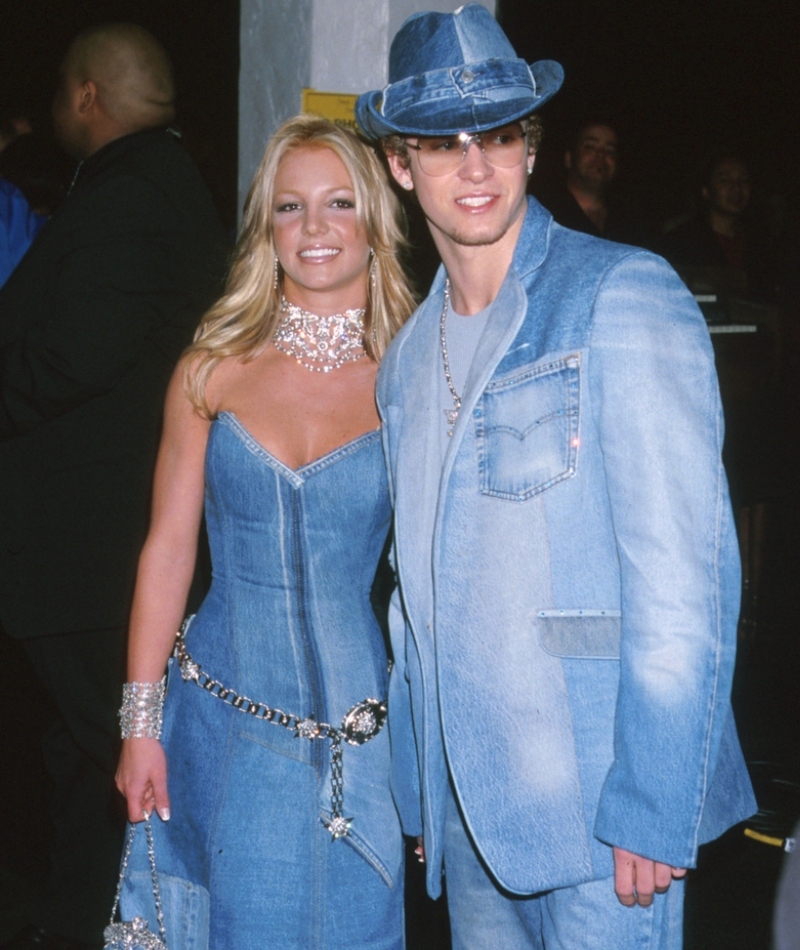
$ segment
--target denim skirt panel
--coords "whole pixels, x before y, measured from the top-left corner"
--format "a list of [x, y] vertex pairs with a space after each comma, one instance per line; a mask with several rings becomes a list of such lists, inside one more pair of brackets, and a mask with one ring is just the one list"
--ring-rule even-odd
[[[362, 747], [343, 746], [344, 816], [352, 819], [349, 837], [333, 840], [323, 824], [331, 809], [330, 743], [295, 737], [294, 732], [235, 710], [181, 677], [176, 662], [171, 660], [163, 737], [168, 762], [171, 820], [153, 822], [169, 948], [355, 948], [393, 950], [403, 947], [402, 836], [389, 789], [389, 743], [386, 729]], [[209, 675], [237, 693], [299, 717], [310, 717], [339, 726], [347, 710], [365, 698], [386, 699], [388, 674], [384, 641], [370, 604], [370, 589], [389, 526], [390, 512], [379, 432], [369, 433], [295, 472], [264, 451], [232, 414], [222, 413], [212, 426], [206, 458], [206, 514], [213, 566], [213, 586], [185, 635], [190, 655]], [[124, 916], [153, 910], [144, 834], [137, 835], [122, 900]]]

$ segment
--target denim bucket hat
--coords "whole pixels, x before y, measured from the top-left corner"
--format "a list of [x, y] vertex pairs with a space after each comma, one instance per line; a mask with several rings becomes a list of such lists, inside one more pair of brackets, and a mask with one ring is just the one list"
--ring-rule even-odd
[[491, 13], [480, 4], [471, 3], [450, 14], [424, 12], [409, 17], [395, 36], [390, 50], [389, 83], [383, 90], [375, 90], [361, 95], [356, 102], [356, 119], [363, 133], [371, 140], [395, 133], [414, 135], [449, 135], [464, 131], [480, 132], [522, 118], [536, 110], [558, 91], [564, 79], [563, 67], [555, 61], [543, 60], [530, 65], [520, 59]]

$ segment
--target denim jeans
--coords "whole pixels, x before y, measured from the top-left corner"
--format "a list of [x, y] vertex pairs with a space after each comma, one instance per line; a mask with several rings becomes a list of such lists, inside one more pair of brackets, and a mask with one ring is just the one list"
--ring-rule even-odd
[[572, 887], [558, 888], [532, 897], [522, 897], [502, 891], [491, 878], [470, 840], [451, 792], [448, 798], [445, 837], [445, 859], [448, 906], [451, 924], [453, 950], [633, 950], [680, 950], [682, 941], [683, 880], [673, 882], [666, 894], [656, 895], [650, 908], [622, 906], [615, 895], [613, 878], [607, 878]]

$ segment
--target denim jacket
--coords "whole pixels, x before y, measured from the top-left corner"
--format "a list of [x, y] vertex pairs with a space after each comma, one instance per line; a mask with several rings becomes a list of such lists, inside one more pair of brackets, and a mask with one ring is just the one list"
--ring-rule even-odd
[[392, 609], [393, 672], [389, 715], [394, 763], [394, 790], [408, 834], [425, 830], [429, 892], [439, 894], [447, 769], [473, 840], [500, 884], [513, 893], [530, 893], [612, 875], [611, 844], [681, 868], [694, 864], [698, 847], [756, 810], [729, 705], [740, 589], [738, 548], [720, 453], [723, 427], [712, 349], [703, 318], [686, 288], [660, 257], [564, 229], [531, 199], [512, 265], [494, 303], [463, 392], [460, 415], [441, 466], [438, 427], [447, 424], [432, 381], [442, 372], [439, 330], [444, 274], [388, 351], [379, 373], [378, 394], [395, 516], [395, 560], [401, 589]]

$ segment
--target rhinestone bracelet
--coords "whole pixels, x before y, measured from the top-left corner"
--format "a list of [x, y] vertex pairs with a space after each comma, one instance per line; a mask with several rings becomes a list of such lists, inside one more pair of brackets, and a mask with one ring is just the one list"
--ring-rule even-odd
[[119, 712], [122, 738], [160, 738], [161, 734], [166, 677], [163, 677], [160, 682], [128, 682], [123, 684], [123, 692], [122, 705]]

